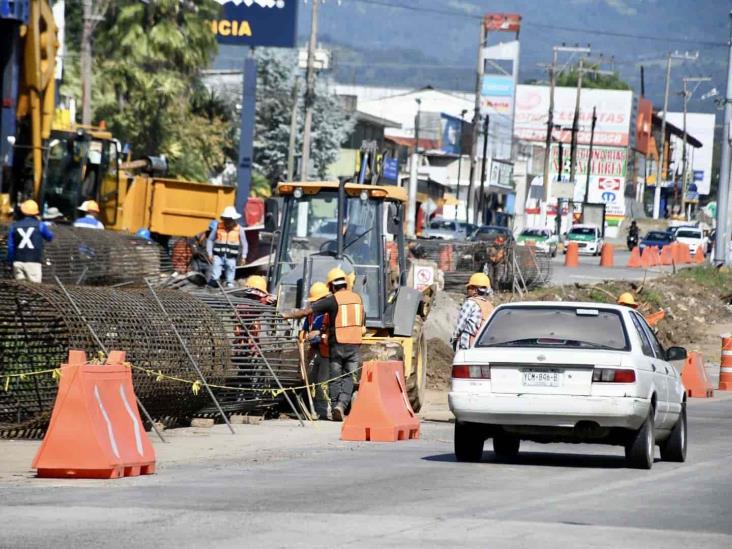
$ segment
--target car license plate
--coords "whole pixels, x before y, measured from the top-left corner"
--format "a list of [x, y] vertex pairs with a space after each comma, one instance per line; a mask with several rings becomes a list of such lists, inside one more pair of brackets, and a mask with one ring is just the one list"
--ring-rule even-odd
[[528, 386], [551, 387], [560, 387], [561, 371], [557, 369], [536, 368], [538, 369], [525, 369], [522, 371], [523, 379], [523, 385]]

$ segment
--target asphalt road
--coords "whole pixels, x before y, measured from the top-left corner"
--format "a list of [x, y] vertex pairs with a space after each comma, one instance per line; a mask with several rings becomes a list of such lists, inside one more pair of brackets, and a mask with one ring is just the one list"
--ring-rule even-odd
[[423, 423], [423, 439], [390, 444], [336, 443], [338, 425], [324, 424], [318, 430], [328, 443], [273, 452], [254, 452], [238, 459], [200, 459], [193, 463], [173, 465], [152, 476], [109, 481], [51, 481], [30, 479], [0, 486], [2, 496], [0, 546], [4, 548], [193, 547], [553, 547], [732, 548], [732, 399], [690, 403], [690, 449], [687, 464], [656, 462], [651, 472], [625, 469], [621, 449], [602, 446], [524, 444], [517, 464], [497, 464], [487, 443], [482, 464], [456, 464], [452, 452], [452, 424]]
[[672, 267], [666, 266], [655, 267], [648, 270], [637, 268], [626, 268], [631, 253], [624, 249], [616, 247], [614, 258], [614, 267], [599, 267], [600, 257], [580, 255], [579, 267], [573, 268], [564, 267], [565, 256], [560, 253], [553, 260], [553, 270], [551, 280], [551, 285], [565, 285], [577, 283], [593, 284], [607, 280], [641, 281], [645, 278], [650, 279], [672, 272]]

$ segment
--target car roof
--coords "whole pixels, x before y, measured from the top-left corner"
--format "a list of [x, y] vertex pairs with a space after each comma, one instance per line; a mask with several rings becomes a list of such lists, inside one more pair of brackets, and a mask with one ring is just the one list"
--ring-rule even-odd
[[570, 230], [578, 228], [585, 228], [596, 229], [600, 228], [596, 225], [590, 224], [574, 224], [570, 229]]
[[495, 308], [498, 309], [516, 307], [549, 308], [561, 307], [570, 308], [586, 308], [590, 309], [595, 308], [599, 308], [607, 310], [614, 310], [622, 312], [629, 309], [625, 306], [605, 303], [591, 302], [559, 301], [520, 301], [518, 302], [504, 303]]

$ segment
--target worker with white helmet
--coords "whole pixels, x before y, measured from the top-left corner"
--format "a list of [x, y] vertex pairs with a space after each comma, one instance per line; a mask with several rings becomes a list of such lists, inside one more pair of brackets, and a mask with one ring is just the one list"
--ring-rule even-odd
[[102, 230], [105, 228], [102, 222], [97, 219], [100, 212], [100, 208], [96, 201], [92, 200], [86, 200], [77, 209], [85, 214], [81, 217], [80, 217], [74, 222], [73, 226], [79, 228], [84, 228]]
[[331, 320], [329, 332], [329, 351], [332, 381], [330, 385], [330, 393], [332, 408], [332, 417], [334, 421], [342, 421], [350, 404], [354, 385], [354, 376], [361, 363], [361, 347], [365, 321], [365, 311], [362, 299], [358, 294], [349, 289], [348, 276], [341, 268], [336, 267], [329, 271], [326, 278], [326, 283], [331, 294], [310, 304], [307, 308], [286, 313], [284, 318], [302, 318], [312, 314], [327, 314]]
[[456, 326], [451, 340], [454, 349], [466, 349], [472, 346], [480, 329], [492, 312], [493, 306], [490, 301], [491, 289], [491, 280], [483, 272], [472, 274], [466, 286], [467, 297], [460, 310]]
[[242, 265], [247, 255], [248, 251], [245, 229], [237, 221], [242, 217], [233, 206], [227, 206], [220, 216], [221, 221], [210, 232], [206, 245], [208, 259], [211, 265], [209, 276], [209, 285], [215, 287], [223, 272], [225, 279], [225, 286], [234, 288], [235, 268]]
[[37, 283], [42, 283], [42, 269], [44, 241], [51, 241], [54, 235], [45, 223], [39, 220], [39, 206], [34, 200], [27, 200], [20, 205], [21, 219], [15, 222], [10, 226], [7, 244], [7, 260], [13, 271], [13, 275], [16, 280], [26, 280]]

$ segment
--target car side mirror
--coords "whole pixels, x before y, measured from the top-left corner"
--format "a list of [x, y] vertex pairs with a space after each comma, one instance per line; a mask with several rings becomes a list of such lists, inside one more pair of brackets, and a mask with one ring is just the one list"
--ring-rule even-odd
[[686, 348], [674, 346], [667, 349], [666, 352], [666, 361], [670, 362], [684, 360], [687, 358], [687, 352]]
[[401, 230], [402, 222], [401, 208], [397, 205], [391, 202], [388, 206], [387, 230], [390, 234], [395, 235]]
[[264, 222], [265, 232], [274, 232], [277, 228], [278, 224], [279, 212], [278, 213], [279, 207], [277, 200], [273, 198], [268, 198], [265, 202], [265, 211]]

